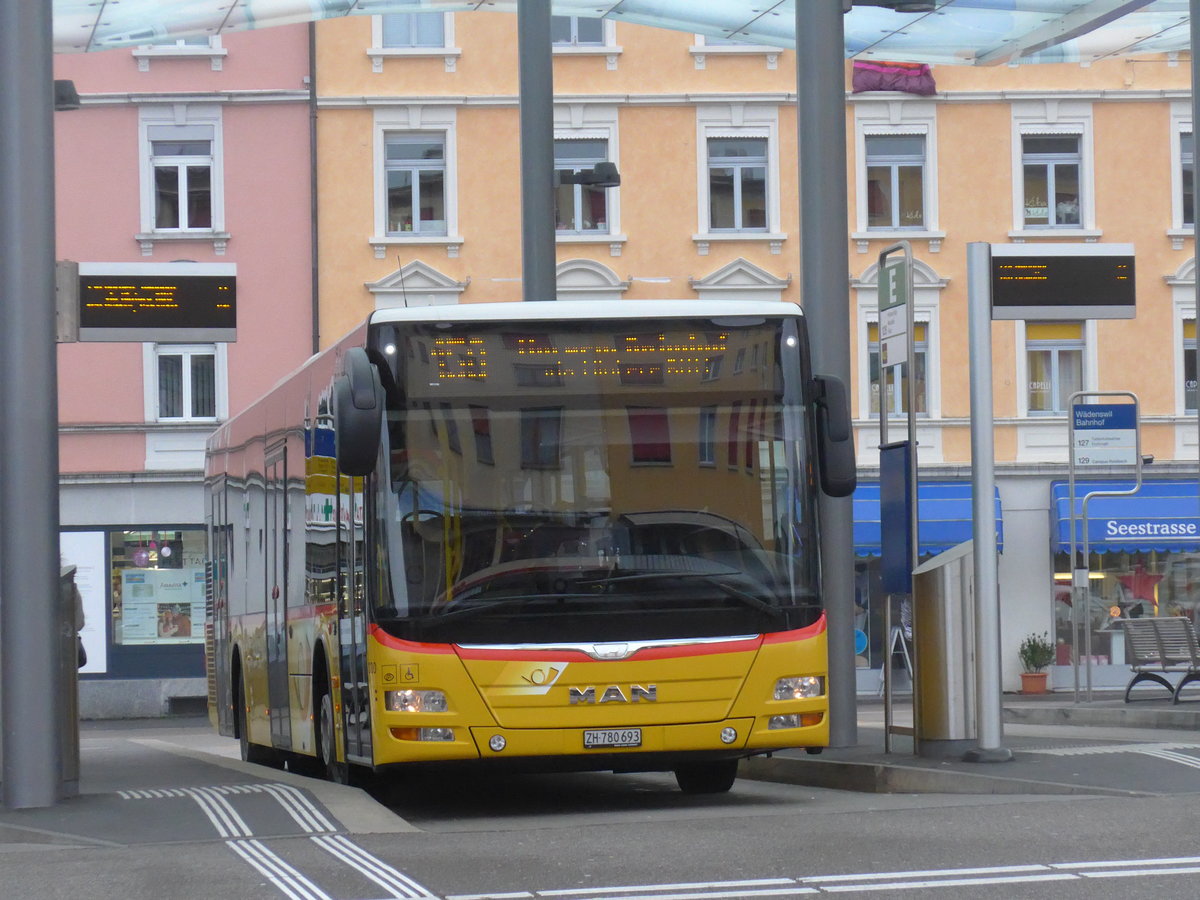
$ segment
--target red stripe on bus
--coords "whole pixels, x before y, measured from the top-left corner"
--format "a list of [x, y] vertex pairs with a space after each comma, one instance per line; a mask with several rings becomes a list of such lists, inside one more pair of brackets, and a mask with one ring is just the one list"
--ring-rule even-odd
[[452, 646], [448, 644], [424, 643], [408, 641], [394, 637], [375, 624], [371, 624], [369, 630], [371, 637], [384, 646], [390, 649], [412, 653], [441, 654], [450, 654], [454, 652]]
[[763, 642], [768, 644], [792, 642], [812, 639], [825, 632], [827, 624], [824, 612], [816, 623], [805, 628], [783, 632], [764, 634]]

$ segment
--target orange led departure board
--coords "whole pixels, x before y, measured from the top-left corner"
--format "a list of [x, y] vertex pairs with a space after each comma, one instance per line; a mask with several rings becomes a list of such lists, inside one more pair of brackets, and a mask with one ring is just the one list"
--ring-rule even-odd
[[80, 339], [106, 341], [184, 340], [229, 341], [236, 338], [236, 274], [232, 265], [183, 264], [152, 267], [138, 264], [81, 264], [79, 281]]

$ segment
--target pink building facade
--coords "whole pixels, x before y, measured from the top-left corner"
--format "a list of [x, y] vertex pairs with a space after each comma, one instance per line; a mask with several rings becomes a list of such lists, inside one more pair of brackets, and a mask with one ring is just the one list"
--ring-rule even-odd
[[85, 600], [87, 664], [80, 679], [83, 716], [159, 715], [204, 697], [204, 506], [202, 478], [204, 443], [213, 426], [266, 390], [281, 374], [299, 365], [314, 350], [314, 281], [309, 31], [300, 25], [186, 43], [55, 57], [55, 78], [72, 79], [83, 101], [79, 110], [55, 114], [57, 259], [78, 262], [81, 273], [104, 273], [116, 285], [196, 273], [218, 275], [235, 293], [236, 340], [201, 329], [163, 339], [132, 330], [130, 340], [59, 343], [60, 505], [63, 565], [73, 566]]

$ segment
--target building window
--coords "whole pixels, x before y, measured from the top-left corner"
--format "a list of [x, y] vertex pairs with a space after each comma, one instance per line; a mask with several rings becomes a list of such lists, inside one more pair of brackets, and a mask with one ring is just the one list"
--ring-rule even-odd
[[632, 463], [671, 463], [671, 447], [668, 414], [665, 408], [647, 408], [629, 407], [627, 411], [631, 439]]
[[[599, 186], [561, 183], [555, 189], [556, 230], [560, 233], [571, 234], [608, 232], [609, 218], [607, 208], [607, 189]], [[595, 164], [608, 159], [608, 141], [602, 138], [557, 139], [553, 142], [556, 175], [573, 175], [593, 168]]]
[[164, 345], [155, 346], [157, 401], [155, 418], [159, 421], [215, 421], [217, 417], [217, 379], [216, 350], [214, 345]]
[[925, 137], [921, 135], [898, 135], [865, 135], [866, 165], [867, 215], [867, 229], [895, 230], [905, 228], [923, 229], [926, 223], [924, 194], [925, 170]]
[[1189, 131], [1179, 134], [1180, 152], [1180, 172], [1182, 224], [1186, 226], [1194, 225], [1194, 135]]
[[1197, 390], [1196, 321], [1192, 319], [1183, 321], [1183, 376], [1184, 404], [1185, 412], [1192, 414], [1197, 413]]
[[150, 129], [150, 159], [154, 183], [153, 230], [176, 230], [213, 229], [213, 142], [211, 126], [186, 127], [182, 129], [156, 126]]
[[1080, 206], [1081, 190], [1081, 137], [1075, 134], [1022, 134], [1023, 204], [1023, 224], [1025, 228], [1046, 227], [1079, 227], [1082, 223]]
[[526, 409], [520, 410], [521, 438], [521, 466], [525, 469], [555, 469], [560, 466], [562, 415], [562, 407]]
[[[928, 325], [924, 323], [914, 323], [914, 332], [910, 345], [910, 362], [906, 365], [888, 367], [886, 382], [886, 406], [889, 416], [905, 415], [907, 411], [908, 381], [910, 370], [914, 377], [916, 415], [928, 415], [927, 392]], [[868, 351], [870, 386], [870, 413], [876, 417], [880, 411], [880, 385], [879, 332], [878, 323], [868, 323]], [[896, 382], [896, 374], [899, 370], [903, 372], [898, 388]]]
[[440, 48], [445, 46], [445, 14], [436, 12], [404, 13], [385, 14], [381, 16], [381, 47], [391, 49], [432, 47]]
[[717, 407], [702, 407], [699, 412], [698, 453], [698, 461], [701, 466], [715, 466], [716, 460]]
[[707, 143], [708, 167], [709, 228], [713, 231], [766, 231], [768, 226], [767, 205], [767, 138], [710, 137]]
[[443, 136], [424, 135], [390, 135], [385, 138], [385, 154], [387, 235], [392, 236], [443, 236], [447, 234], [446, 199], [446, 165], [445, 142]]
[[475, 442], [476, 456], [477, 461], [482, 464], [494, 465], [494, 460], [489, 411], [487, 407], [471, 405], [469, 408]]
[[1025, 349], [1027, 361], [1027, 390], [1028, 410], [1030, 415], [1067, 415], [1070, 395], [1084, 388], [1084, 342], [1083, 324], [1079, 322], [1027, 322], [1025, 330]]
[[604, 19], [570, 16], [551, 16], [551, 37], [553, 45], [572, 46], [603, 46], [605, 42]]

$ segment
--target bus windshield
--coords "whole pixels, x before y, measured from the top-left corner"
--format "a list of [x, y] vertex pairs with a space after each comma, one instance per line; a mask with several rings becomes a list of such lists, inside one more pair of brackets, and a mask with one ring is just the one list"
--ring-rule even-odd
[[437, 642], [507, 644], [685, 639], [783, 631], [815, 623], [819, 614], [809, 418], [802, 394], [804, 332], [801, 318], [643, 319], [554, 322], [391, 323], [374, 327], [374, 358], [386, 360], [387, 425], [371, 514], [380, 588], [372, 616], [384, 630], [404, 639]]

